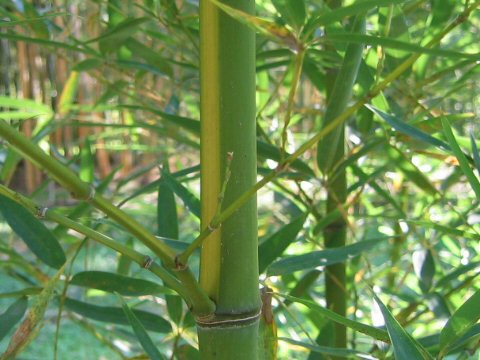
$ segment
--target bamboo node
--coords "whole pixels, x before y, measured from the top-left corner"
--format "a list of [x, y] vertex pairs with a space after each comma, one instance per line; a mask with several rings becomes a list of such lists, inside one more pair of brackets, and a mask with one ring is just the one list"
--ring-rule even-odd
[[48, 207], [37, 207], [36, 217], [40, 219], [44, 219], [46, 215], [47, 210], [48, 212]]
[[144, 261], [142, 267], [148, 270], [150, 269], [154, 261], [154, 259], [147, 255], [146, 257], [145, 255]]

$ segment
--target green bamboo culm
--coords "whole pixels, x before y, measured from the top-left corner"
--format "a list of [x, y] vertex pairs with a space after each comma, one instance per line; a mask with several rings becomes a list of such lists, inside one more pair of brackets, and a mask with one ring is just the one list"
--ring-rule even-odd
[[[345, 204], [347, 196], [347, 185], [345, 168], [332, 173], [332, 170], [338, 162], [342, 160], [345, 154], [345, 127], [342, 123], [320, 141], [317, 148], [317, 162], [320, 169], [326, 176], [327, 195], [327, 214], [338, 209]], [[364, 48], [363, 44], [348, 44], [342, 65], [335, 78], [333, 88], [328, 95], [328, 104], [323, 123], [323, 128], [331, 122], [346, 109], [351, 97], [352, 91], [358, 72]], [[328, 308], [345, 317], [348, 296], [346, 286], [346, 267], [345, 263], [327, 266], [325, 273], [326, 300]], [[327, 226], [324, 231], [324, 246], [328, 248], [346, 246], [346, 219], [342, 216]], [[346, 328], [340, 324], [334, 324], [335, 329], [334, 346], [341, 348], [347, 348]], [[365, 33], [365, 16], [359, 15], [353, 20], [352, 33]]]
[[[252, 30], [225, 14], [211, 0], [200, 0], [200, 38], [201, 120], [201, 225], [203, 229], [207, 228], [215, 215], [219, 204], [219, 197], [225, 178], [229, 153], [233, 154], [230, 167], [231, 173], [222, 204], [224, 209], [256, 183], [255, 68], [255, 35]], [[261, 306], [258, 283], [258, 265], [257, 214], [255, 196], [242, 206], [203, 242], [201, 253], [200, 284], [217, 306], [215, 315], [207, 319], [197, 319], [201, 359], [257, 359], [258, 312]], [[255, 8], [254, 0], [226, 0], [225, 4], [250, 14], [254, 14]]]

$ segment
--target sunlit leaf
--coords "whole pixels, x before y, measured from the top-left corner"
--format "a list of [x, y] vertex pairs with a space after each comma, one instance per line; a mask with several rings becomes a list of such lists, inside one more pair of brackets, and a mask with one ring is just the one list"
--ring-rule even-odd
[[145, 351], [151, 360], [159, 360], [164, 358], [157, 348], [148, 334], [145, 328], [142, 323], [135, 314], [126, 303], [122, 300], [122, 308], [127, 319], [142, 347]]
[[478, 290], [456, 310], [442, 330], [440, 334], [440, 354], [445, 353], [452, 344], [456, 341], [469, 329], [474, 325], [475, 325], [480, 318], [480, 290]]
[[381, 311], [387, 328], [388, 333], [392, 343], [396, 360], [422, 360], [433, 359], [426, 350], [425, 350], [403, 329], [387, 308], [374, 293], [374, 298]]
[[456, 157], [459, 163], [459, 165], [462, 171], [467, 178], [472, 188], [475, 193], [478, 201], [480, 198], [480, 182], [473, 172], [465, 155], [461, 149], [458, 143], [453, 134], [450, 123], [446, 119], [442, 118], [442, 122], [444, 133], [452, 150]]

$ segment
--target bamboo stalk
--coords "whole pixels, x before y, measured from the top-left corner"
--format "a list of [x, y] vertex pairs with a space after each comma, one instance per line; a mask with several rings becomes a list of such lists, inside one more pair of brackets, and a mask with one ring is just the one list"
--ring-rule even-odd
[[[211, 319], [197, 319], [201, 359], [257, 359], [258, 320], [261, 304], [258, 286], [257, 225], [256, 200], [253, 196], [235, 210], [235, 215], [221, 223], [221, 227], [214, 233], [210, 227], [213, 219], [218, 217], [219, 198], [227, 172], [227, 154], [233, 153], [231, 164], [231, 175], [222, 203], [227, 207], [256, 183], [255, 71], [255, 36], [254, 32], [222, 12], [209, 0], [201, 0], [200, 5], [200, 25], [201, 47], [200, 51], [201, 91], [201, 172], [202, 232], [207, 235], [202, 244], [200, 278], [201, 285], [216, 304], [216, 313]], [[254, 13], [254, 0], [235, 1], [229, 0], [223, 3], [249, 13]]]

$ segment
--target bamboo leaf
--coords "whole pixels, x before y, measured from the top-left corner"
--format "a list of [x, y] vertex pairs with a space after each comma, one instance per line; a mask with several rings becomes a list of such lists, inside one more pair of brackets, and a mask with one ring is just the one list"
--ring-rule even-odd
[[104, 64], [105, 63], [101, 60], [96, 58], [91, 58], [80, 61], [72, 67], [73, 72], [74, 71], [79, 72], [92, 70], [98, 68]]
[[386, 122], [395, 129], [415, 139], [426, 143], [445, 150], [450, 150], [450, 146], [446, 143], [422, 131], [417, 128], [410, 125], [402, 121], [395, 117], [380, 110], [371, 105], [367, 104], [366, 103], [366, 107], [380, 118]]
[[0, 342], [4, 338], [17, 323], [21, 320], [25, 313], [27, 309], [28, 304], [28, 300], [26, 296], [23, 296], [18, 299], [6, 309], [7, 310], [0, 315]]
[[15, 201], [0, 194], [0, 211], [6, 221], [12, 229], [25, 243], [32, 252], [42, 261], [46, 264], [54, 268], [59, 268], [64, 264], [66, 260], [64, 252], [57, 240], [49, 230], [26, 209]]
[[473, 133], [470, 133], [471, 146], [472, 150], [473, 157], [476, 168], [479, 174], [480, 174], [480, 153], [477, 146]]
[[146, 17], [140, 17], [138, 18], [127, 18], [122, 21], [114, 26], [110, 27], [100, 36], [96, 38], [87, 41], [86, 44], [99, 41], [99, 47], [103, 53], [107, 53], [115, 50], [119, 48], [122, 43], [132, 36], [134, 32], [138, 30], [139, 26], [150, 20], [150, 18]]
[[354, 244], [341, 247], [317, 251], [315, 251], [305, 254], [283, 258], [275, 262], [268, 268], [267, 273], [269, 276], [289, 274], [296, 271], [309, 269], [321, 266], [327, 266], [333, 264], [340, 263], [354, 258], [363, 252], [371, 249], [383, 241], [387, 240], [390, 237], [383, 237], [381, 238], [361, 241]]
[[194, 195], [185, 187], [173, 177], [165, 171], [162, 175], [166, 185], [180, 198], [181, 198], [184, 203], [194, 215], [198, 218], [200, 218], [200, 202], [198, 198]]
[[477, 271], [480, 267], [480, 261], [475, 261], [477, 262], [471, 262], [465, 265], [460, 266], [443, 277], [436, 282], [435, 287], [438, 288], [444, 287], [454, 280], [458, 280], [460, 276], [472, 270], [476, 270], [476, 274], [477, 272], [479, 276], [480, 275], [480, 271]]
[[20, 19], [22, 20], [14, 20], [8, 21], [4, 20], [0, 20], [0, 28], [5, 27], [10, 27], [25, 24], [30, 24], [36, 22], [43, 22], [44, 20], [56, 17], [68, 15], [68, 13], [64, 12], [58, 12], [54, 13], [46, 14], [45, 15], [26, 18]]
[[377, 358], [365, 353], [356, 350], [346, 349], [316, 345], [283, 337], [279, 337], [278, 340], [297, 346], [299, 346], [308, 349], [313, 352], [318, 353], [344, 358], [365, 359], [372, 360], [376, 360]]
[[459, 163], [460, 168], [466, 177], [475, 193], [478, 201], [480, 199], [480, 183], [478, 179], [473, 172], [465, 155], [458, 144], [452, 131], [450, 123], [444, 118], [442, 118], [442, 124], [444, 133], [453, 152]]
[[[346, 50], [342, 64], [335, 81], [322, 124], [322, 128], [329, 126], [346, 108], [350, 100], [354, 84], [355, 84], [363, 54], [364, 44], [359, 44], [349, 43]], [[325, 174], [331, 170], [332, 166], [343, 158], [344, 148], [344, 124], [340, 124], [320, 141], [317, 148], [317, 163], [321, 171]], [[352, 31], [364, 32], [366, 29], [366, 23], [364, 15], [355, 17]]]
[[456, 341], [471, 328], [475, 325], [480, 318], [480, 290], [477, 290], [470, 298], [455, 311], [442, 330], [440, 334], [440, 355], [444, 354], [455, 341]]
[[475, 54], [463, 53], [435, 48], [428, 48], [391, 38], [352, 33], [335, 33], [328, 35], [328, 41], [343, 42], [363, 44], [374, 46], [382, 46], [391, 49], [400, 50], [406, 54], [419, 53], [432, 55], [455, 59], [458, 58], [467, 58], [473, 61], [480, 59], [480, 54]]
[[125, 302], [121, 297], [122, 308], [125, 315], [136, 336], [144, 350], [151, 360], [156, 360], [165, 359], [154, 344], [142, 323], [135, 314]]
[[364, 13], [374, 8], [379, 7], [386, 7], [391, 5], [400, 4], [406, 1], [404, 0], [363, 0], [365, 1], [355, 2], [354, 4], [347, 6], [343, 6], [333, 10], [329, 11], [326, 8], [321, 15], [314, 19], [310, 26], [312, 28], [316, 28], [334, 23], [343, 19], [360, 13]]
[[385, 342], [390, 342], [389, 337], [387, 332], [378, 328], [357, 322], [358, 321], [351, 320], [336, 313], [311, 301], [283, 294], [276, 294], [292, 302], [297, 303], [304, 305], [314, 312], [316, 312], [330, 320], [367, 335], [377, 340]]
[[163, 173], [169, 173], [168, 168], [162, 171], [162, 177], [159, 183], [158, 189], [157, 206], [157, 222], [158, 230], [157, 232], [159, 236], [174, 239], [179, 239], [178, 220], [175, 198], [171, 186], [169, 186], [163, 178]]
[[[128, 319], [121, 308], [104, 306], [100, 306], [94, 305], [69, 298], [66, 298], [65, 303], [66, 308], [85, 317], [98, 321], [123, 325], [129, 325]], [[162, 333], [168, 333], [172, 330], [170, 323], [161, 317], [153, 313], [140, 310], [132, 310], [138, 319], [147, 330]]]
[[295, 240], [298, 234], [303, 227], [303, 225], [306, 219], [306, 215], [302, 215], [293, 220], [274, 234], [260, 244], [259, 249], [259, 270], [260, 274], [264, 272], [267, 267], [278, 257], [282, 254], [287, 247]]
[[277, 10], [285, 20], [287, 23], [298, 29], [305, 23], [306, 17], [306, 11], [305, 4], [304, 0], [272, 0], [273, 4]]
[[108, 272], [98, 271], [84, 271], [74, 275], [69, 284], [78, 286], [96, 289], [112, 293], [117, 293], [124, 296], [132, 296], [155, 295], [169, 293], [173, 293], [170, 289], [147, 280], [130, 277]]
[[392, 343], [396, 360], [421, 360], [429, 359], [433, 358], [427, 354], [429, 353], [420, 346], [400, 325], [387, 308], [375, 294], [373, 294], [375, 301], [379, 307], [383, 316], [387, 329], [390, 338]]

